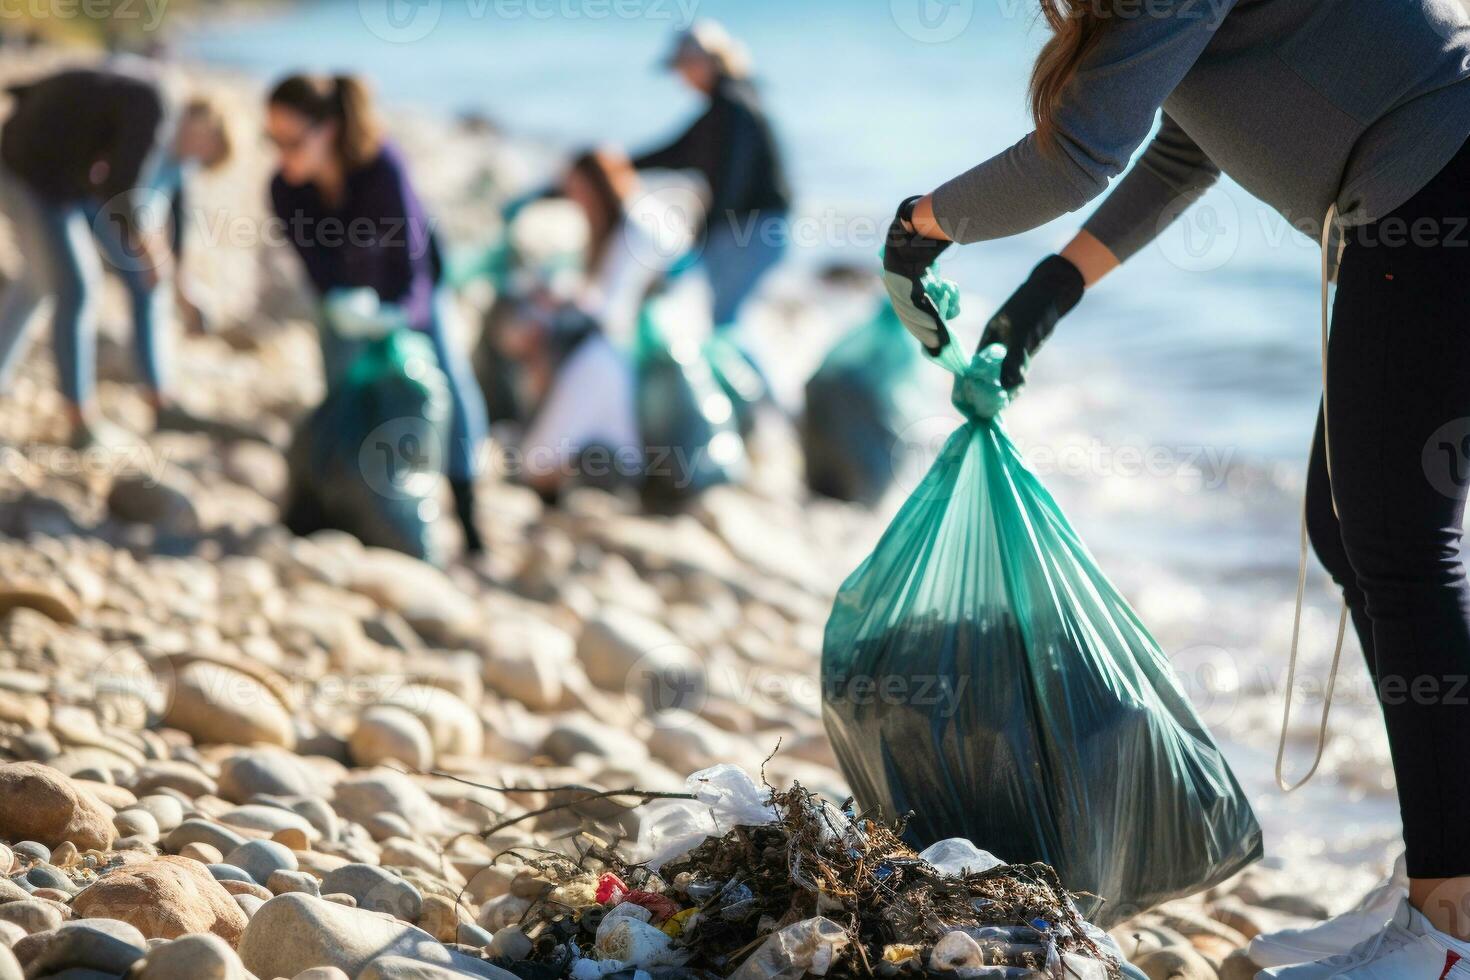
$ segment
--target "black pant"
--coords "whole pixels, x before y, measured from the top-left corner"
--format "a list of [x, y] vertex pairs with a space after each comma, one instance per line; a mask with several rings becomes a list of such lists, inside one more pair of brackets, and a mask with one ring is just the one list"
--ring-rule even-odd
[[1469, 142], [1436, 178], [1406, 204], [1374, 224], [1350, 230], [1339, 276], [1326, 369], [1331, 464], [1330, 487], [1320, 413], [1307, 482], [1307, 520], [1313, 547], [1345, 595], [1383, 707], [1400, 798], [1409, 875], [1418, 878], [1470, 876], [1470, 598], [1459, 550], [1470, 468], [1470, 210], [1470, 148]]

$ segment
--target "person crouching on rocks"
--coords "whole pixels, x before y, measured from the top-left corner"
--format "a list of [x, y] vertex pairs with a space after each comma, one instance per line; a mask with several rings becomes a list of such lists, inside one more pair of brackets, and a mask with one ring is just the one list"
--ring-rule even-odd
[[448, 382], [452, 411], [447, 470], [468, 553], [484, 550], [475, 522], [475, 457], [487, 431], [485, 404], [457, 335], [459, 327], [451, 296], [443, 281], [443, 262], [436, 237], [398, 151], [384, 139], [367, 85], [354, 76], [295, 74], [279, 82], [268, 95], [266, 129], [280, 159], [270, 190], [274, 211], [300, 258], [321, 303], [318, 325], [328, 386], [342, 379], [357, 348], [348, 321], [360, 321], [366, 301], [378, 323], [420, 330], [430, 338]]
[[[65, 70], [9, 89], [14, 106], [0, 131], [0, 211], [8, 218], [24, 267], [0, 299], [0, 392], [7, 387], [44, 300], [54, 299], [52, 341], [61, 390], [66, 400], [73, 444], [82, 445], [123, 441], [99, 416], [94, 406], [96, 305], [103, 269], [98, 249], [126, 286], [131, 306], [140, 372], [151, 405], [160, 411], [168, 405], [163, 350], [171, 300], [187, 305], [172, 289], [183, 217], [177, 207], [187, 171], [197, 165], [214, 169], [229, 160], [231, 145], [222, 115], [209, 101], [198, 99], [177, 106], [158, 80], [119, 68]], [[172, 209], [175, 231], [169, 235], [168, 218]]]

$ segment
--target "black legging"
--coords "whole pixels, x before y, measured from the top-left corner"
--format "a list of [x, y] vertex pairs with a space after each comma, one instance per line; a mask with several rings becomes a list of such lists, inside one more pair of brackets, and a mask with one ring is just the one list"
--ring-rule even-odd
[[1350, 230], [1338, 278], [1327, 369], [1331, 477], [1329, 486], [1320, 412], [1307, 482], [1307, 526], [1316, 552], [1344, 593], [1382, 703], [1398, 787], [1410, 877], [1437, 878], [1470, 875], [1470, 780], [1464, 772], [1470, 749], [1470, 595], [1459, 551], [1470, 468], [1470, 149], [1469, 142], [1432, 182], [1396, 211], [1373, 224]]

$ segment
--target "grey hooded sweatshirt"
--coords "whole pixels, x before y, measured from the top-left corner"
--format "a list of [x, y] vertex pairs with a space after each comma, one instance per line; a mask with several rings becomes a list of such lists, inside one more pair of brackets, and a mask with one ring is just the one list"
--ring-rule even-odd
[[1302, 231], [1316, 234], [1333, 202], [1344, 226], [1377, 221], [1413, 196], [1451, 159], [1470, 134], [1470, 0], [1119, 0], [1119, 10], [1084, 63], [1057, 121], [1058, 148], [1044, 153], [1034, 134], [937, 189], [933, 200], [937, 223], [956, 241], [966, 243], [1014, 235], [1080, 208], [1101, 194], [1152, 130], [1159, 108], [1164, 115], [1158, 133], [1135, 165], [1084, 226], [1122, 260], [1142, 248], [1224, 172]]

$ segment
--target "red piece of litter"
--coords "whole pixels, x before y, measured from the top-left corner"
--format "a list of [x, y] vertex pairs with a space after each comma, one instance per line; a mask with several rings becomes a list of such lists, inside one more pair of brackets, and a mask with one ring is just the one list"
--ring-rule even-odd
[[607, 904], [615, 899], [619, 902], [629, 891], [629, 887], [615, 874], [611, 872], [606, 872], [599, 878], [595, 896], [596, 903]]
[[648, 909], [651, 914], [651, 924], [659, 925], [675, 914], [680, 911], [680, 906], [671, 899], [661, 894], [641, 890], [628, 892], [622, 902], [635, 904]]

